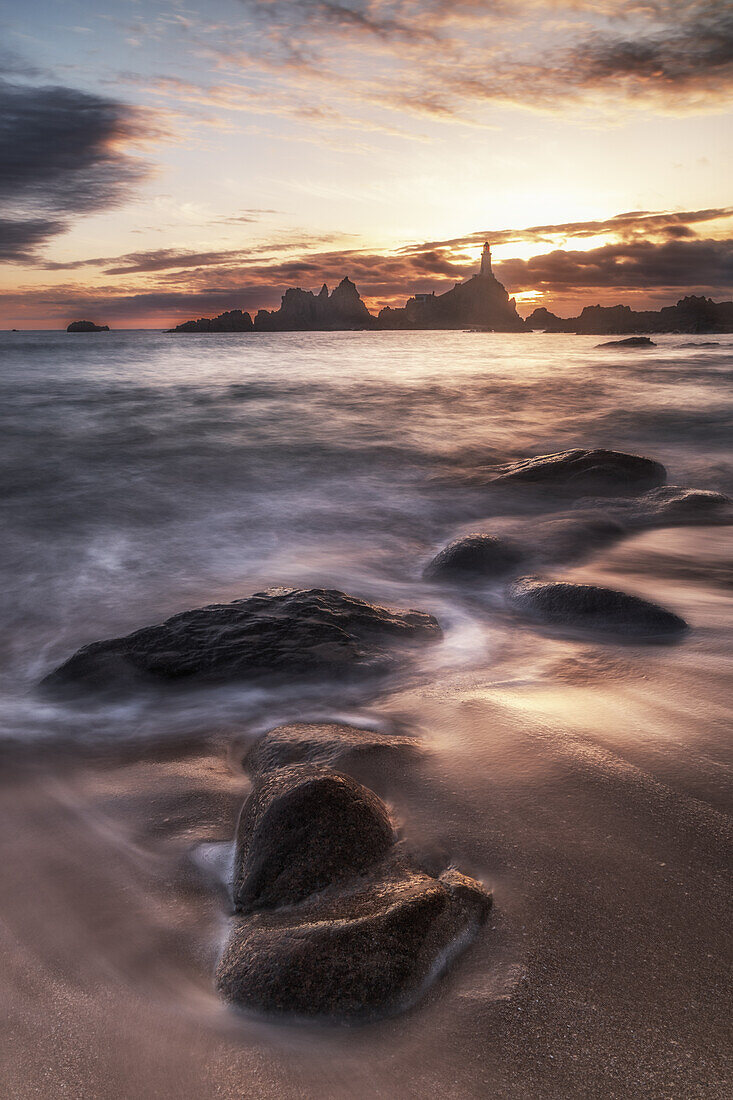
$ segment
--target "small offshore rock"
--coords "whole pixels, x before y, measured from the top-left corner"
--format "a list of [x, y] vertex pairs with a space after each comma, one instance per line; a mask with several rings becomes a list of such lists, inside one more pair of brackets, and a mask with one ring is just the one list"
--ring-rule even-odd
[[245, 755], [243, 763], [246, 770], [254, 775], [261, 775], [275, 769], [303, 764], [310, 764], [332, 767], [345, 759], [353, 762], [382, 755], [417, 754], [421, 751], [418, 740], [411, 737], [382, 734], [341, 724], [295, 723], [275, 728], [256, 741]]
[[294, 904], [327, 887], [362, 874], [384, 859], [395, 843], [394, 829], [386, 806], [374, 793], [350, 777], [328, 769], [310, 765], [280, 769], [268, 774], [257, 783], [243, 807], [237, 830], [233, 890], [234, 908], [243, 912]]
[[438, 553], [426, 567], [423, 573], [424, 578], [429, 580], [476, 581], [504, 576], [519, 566], [522, 560], [522, 551], [516, 546], [507, 540], [484, 534], [473, 533], [451, 542]]
[[223, 998], [243, 1008], [270, 1014], [337, 1020], [373, 1019], [410, 1007], [457, 952], [464, 948], [488, 915], [492, 896], [477, 882], [451, 869], [437, 879], [420, 872], [394, 869], [390, 877], [357, 882], [347, 891], [321, 896], [293, 909], [258, 913], [237, 922], [218, 967], [216, 981]]
[[143, 628], [125, 636], [89, 644], [80, 649], [43, 681], [47, 687], [82, 686], [86, 688], [128, 687], [137, 682], [227, 682], [282, 676], [333, 675], [341, 676], [388, 672], [395, 664], [394, 648], [440, 639], [441, 631], [435, 617], [421, 611], [394, 609], [370, 603], [335, 590], [274, 588], [228, 604], [219, 604], [180, 613], [158, 625]]
[[638, 336], [618, 340], [608, 341], [595, 346], [598, 348], [617, 347], [628, 348], [635, 348], [639, 347], [648, 348], [657, 346], [649, 337], [643, 336]]
[[109, 326], [105, 325], [98, 325], [90, 321], [84, 320], [72, 322], [68, 325], [66, 330], [68, 333], [89, 332], [96, 332], [109, 331]]
[[636, 637], [656, 637], [677, 635], [687, 630], [687, 624], [682, 618], [651, 601], [613, 589], [595, 585], [548, 581], [533, 577], [524, 577], [509, 586], [507, 594], [510, 603], [517, 611], [545, 624]]
[[574, 449], [535, 457], [522, 462], [512, 463], [500, 468], [492, 483], [496, 485], [525, 485], [539, 489], [550, 488], [578, 494], [586, 492], [636, 492], [666, 484], [666, 468], [660, 463], [646, 457], [605, 449]]

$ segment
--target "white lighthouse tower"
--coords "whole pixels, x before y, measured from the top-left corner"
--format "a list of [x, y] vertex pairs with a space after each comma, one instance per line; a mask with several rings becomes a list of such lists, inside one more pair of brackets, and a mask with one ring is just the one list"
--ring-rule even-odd
[[488, 277], [493, 275], [491, 261], [491, 250], [488, 241], [486, 241], [483, 247], [481, 259], [480, 274], [483, 277]]

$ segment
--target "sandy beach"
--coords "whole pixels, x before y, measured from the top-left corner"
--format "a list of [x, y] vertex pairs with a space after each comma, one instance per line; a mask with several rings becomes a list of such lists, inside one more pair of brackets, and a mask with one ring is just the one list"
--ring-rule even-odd
[[512, 629], [496, 640], [493, 666], [381, 696], [369, 713], [386, 730], [412, 728], [425, 746], [420, 761], [387, 768], [371, 763], [356, 773], [388, 801], [404, 832], [423, 853], [445, 854], [492, 887], [496, 903], [488, 927], [419, 1006], [400, 1017], [358, 1027], [276, 1024], [230, 1013], [216, 999], [211, 976], [226, 930], [227, 901], [216, 874], [249, 784], [239, 765], [245, 730], [145, 746], [30, 754], [4, 767], [0, 864], [4, 969], [1, 1073], [5, 1095], [261, 1097], [426, 1096], [726, 1097], [726, 1038], [731, 1008], [726, 966], [729, 948], [726, 685], [730, 670], [730, 584], [726, 531], [709, 528], [643, 535], [606, 553], [603, 563], [576, 568], [575, 578], [629, 584], [628, 572], [654, 562], [656, 599], [675, 594], [675, 605], [695, 623], [695, 639], [683, 647], [608, 647]]

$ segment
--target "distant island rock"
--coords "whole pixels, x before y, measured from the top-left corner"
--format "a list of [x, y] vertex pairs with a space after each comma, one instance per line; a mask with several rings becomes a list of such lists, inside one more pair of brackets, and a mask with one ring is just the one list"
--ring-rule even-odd
[[690, 333], [718, 333], [733, 332], [733, 302], [714, 303], [711, 299], [700, 296], [687, 296], [677, 302], [675, 306], [664, 307], [658, 311], [635, 311], [624, 305], [606, 307], [598, 305], [584, 307], [579, 316], [566, 319], [560, 318], [543, 307], [538, 308], [527, 318], [526, 327], [551, 332], [596, 335], [616, 335], [673, 332]]
[[401, 308], [384, 307], [376, 319], [369, 311], [353, 282], [346, 276], [331, 293], [325, 283], [318, 293], [290, 287], [282, 297], [280, 307], [277, 311], [258, 310], [253, 323], [249, 314], [234, 310], [212, 319], [185, 322], [170, 330], [177, 333], [247, 331], [265, 332], [300, 331], [349, 331], [383, 329], [449, 329], [472, 328], [497, 331], [523, 331], [526, 325], [516, 311], [516, 303], [492, 273], [490, 246], [485, 243], [479, 273], [442, 294], [417, 293]]
[[96, 332], [109, 331], [109, 326], [105, 325], [98, 325], [90, 321], [84, 320], [71, 322], [67, 327], [66, 331], [70, 333], [75, 332]]

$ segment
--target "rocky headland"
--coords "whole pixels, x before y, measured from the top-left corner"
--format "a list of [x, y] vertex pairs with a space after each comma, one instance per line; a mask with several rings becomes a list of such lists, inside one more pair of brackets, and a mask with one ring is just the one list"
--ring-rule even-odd
[[526, 325], [517, 312], [515, 301], [492, 273], [489, 247], [485, 245], [480, 272], [443, 294], [419, 293], [410, 298], [403, 308], [384, 307], [376, 318], [369, 311], [353, 282], [346, 276], [331, 293], [325, 283], [317, 294], [300, 288], [289, 288], [282, 297], [280, 307], [277, 311], [258, 310], [253, 322], [250, 314], [237, 310], [224, 313], [213, 319], [204, 318], [179, 324], [171, 332], [308, 331], [340, 331], [380, 329], [452, 329], [473, 328], [497, 331], [523, 331]]
[[543, 307], [534, 310], [526, 321], [526, 327], [531, 330], [592, 335], [617, 335], [672, 332], [689, 333], [733, 333], [733, 302], [715, 303], [712, 299], [701, 296], [686, 296], [672, 306], [664, 307], [658, 311], [635, 311], [626, 305], [605, 306], [597, 305], [585, 307], [578, 316], [564, 319], [557, 316]]

